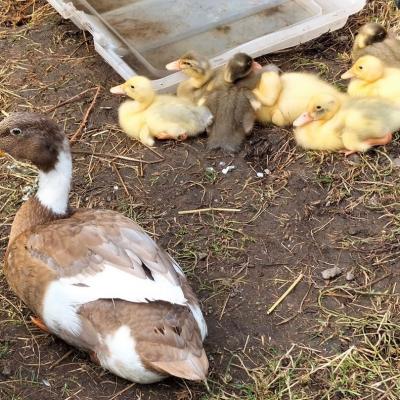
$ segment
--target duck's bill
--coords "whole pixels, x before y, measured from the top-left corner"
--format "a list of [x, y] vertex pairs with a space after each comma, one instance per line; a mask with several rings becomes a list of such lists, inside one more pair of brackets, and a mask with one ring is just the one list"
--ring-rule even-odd
[[181, 70], [180, 60], [176, 60], [174, 61], [169, 63], [164, 67], [168, 70], [172, 71], [176, 71]]
[[293, 126], [295, 127], [299, 127], [309, 123], [313, 121], [313, 119], [310, 113], [306, 112], [302, 114], [293, 122]]
[[117, 85], [119, 86], [112, 87], [110, 90], [111, 93], [121, 95], [125, 95], [126, 93], [124, 88], [123, 85]]
[[257, 71], [262, 69], [262, 68], [261, 64], [257, 63], [259, 62], [253, 61], [252, 68], [253, 71]]
[[347, 71], [341, 75], [341, 79], [350, 79], [354, 77], [355, 76], [353, 72], [350, 70]]

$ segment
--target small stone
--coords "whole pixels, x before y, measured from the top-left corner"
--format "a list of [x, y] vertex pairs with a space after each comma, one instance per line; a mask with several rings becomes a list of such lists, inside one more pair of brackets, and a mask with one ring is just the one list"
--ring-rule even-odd
[[354, 280], [355, 277], [353, 272], [352, 271], [348, 271], [350, 272], [347, 272], [346, 277], [346, 281], [350, 281]]
[[256, 172], [258, 173], [256, 174], [258, 178], [263, 178], [264, 177], [264, 173], [260, 172]]
[[208, 254], [206, 253], [198, 253], [198, 258], [199, 260], [203, 260], [207, 258]]
[[353, 236], [359, 234], [361, 231], [360, 227], [352, 226], [348, 229], [348, 233]]
[[228, 166], [226, 168], [222, 169], [222, 173], [226, 175], [229, 172], [235, 169], [236, 167], [232, 165]]
[[107, 202], [111, 202], [112, 199], [110, 195], [107, 195], [106, 200]]
[[270, 175], [272, 171], [270, 169], [266, 168], [264, 171], [264, 172], [266, 175]]
[[50, 382], [46, 379], [42, 379], [42, 382], [45, 386], [50, 387], [51, 386]]
[[321, 272], [322, 277], [326, 280], [332, 279], [338, 276], [342, 273], [342, 270], [338, 267], [332, 267]]

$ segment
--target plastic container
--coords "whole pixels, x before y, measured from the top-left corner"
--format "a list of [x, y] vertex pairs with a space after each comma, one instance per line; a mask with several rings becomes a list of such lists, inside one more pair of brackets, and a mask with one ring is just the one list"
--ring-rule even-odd
[[195, 50], [209, 58], [214, 67], [222, 66], [235, 52], [242, 51], [254, 57], [290, 47], [312, 39], [330, 30], [339, 29], [346, 23], [348, 16], [360, 10], [365, 4], [367, 0], [162, 0], [47, 0], [63, 17], [71, 20], [80, 28], [89, 31], [93, 36], [96, 50], [104, 59], [122, 78], [126, 79], [136, 74], [146, 75], [153, 80], [156, 89], [170, 89], [185, 77], [182, 73], [171, 73], [164, 68], [166, 64], [178, 58], [188, 50]]

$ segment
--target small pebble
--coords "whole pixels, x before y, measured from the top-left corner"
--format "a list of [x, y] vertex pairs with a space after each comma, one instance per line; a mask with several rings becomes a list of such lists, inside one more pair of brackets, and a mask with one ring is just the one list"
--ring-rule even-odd
[[256, 176], [257, 174], [257, 177], [262, 178], [264, 177], [264, 173], [261, 172], [257, 172]]
[[264, 170], [264, 172], [266, 175], [270, 175], [271, 174], [271, 170], [267, 168]]
[[223, 161], [220, 161], [219, 164], [219, 166], [223, 166], [222, 167], [226, 165], [227, 164]]
[[360, 227], [352, 226], [348, 229], [348, 233], [353, 236], [359, 234], [361, 231]]
[[347, 272], [346, 277], [346, 281], [350, 281], [354, 280], [355, 277], [353, 272], [352, 271], [348, 271], [350, 272]]
[[198, 253], [198, 258], [199, 260], [203, 260], [207, 258], [207, 253]]
[[332, 267], [321, 272], [322, 277], [326, 280], [332, 279], [338, 276], [342, 273], [342, 270], [338, 267]]
[[222, 169], [222, 173], [226, 175], [226, 174], [232, 170], [234, 170], [236, 167], [232, 165], [230, 166], [225, 167], [227, 168]]

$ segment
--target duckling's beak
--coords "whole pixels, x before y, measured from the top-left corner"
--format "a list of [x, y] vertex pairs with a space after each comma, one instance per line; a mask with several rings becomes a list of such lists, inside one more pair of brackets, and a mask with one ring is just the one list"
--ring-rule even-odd
[[352, 71], [351, 69], [347, 71], [341, 75], [341, 79], [350, 79], [355, 77], [355, 75]]
[[4, 157], [6, 154], [3, 150], [0, 150], [0, 158]]
[[257, 63], [259, 62], [253, 61], [252, 66], [252, 70], [253, 72], [257, 72], [257, 71], [262, 69], [262, 68], [261, 64]]
[[111, 88], [110, 91], [111, 93], [121, 95], [126, 95], [126, 92], [123, 84], [116, 86]]
[[314, 120], [310, 113], [309, 112], [305, 112], [299, 116], [293, 123], [294, 128], [295, 127], [299, 127], [309, 123], [313, 121]]
[[176, 60], [167, 64], [165, 67], [168, 70], [174, 71], [181, 70], [180, 59]]

